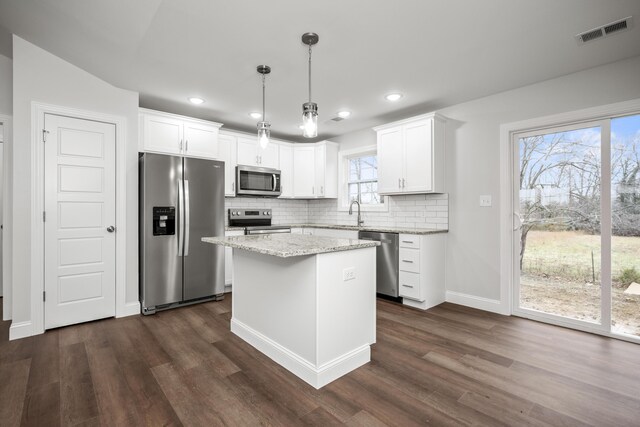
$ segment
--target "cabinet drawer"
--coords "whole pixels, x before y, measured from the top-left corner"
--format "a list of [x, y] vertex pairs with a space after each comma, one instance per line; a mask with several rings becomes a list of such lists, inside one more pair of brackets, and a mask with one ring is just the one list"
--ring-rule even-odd
[[402, 248], [408, 248], [419, 249], [420, 247], [420, 236], [416, 235], [404, 234], [400, 234], [399, 237], [400, 245], [398, 245]]
[[414, 249], [400, 248], [399, 253], [399, 271], [405, 271], [415, 273], [420, 273], [420, 250]]
[[421, 296], [420, 287], [420, 274], [415, 273], [400, 271], [399, 276], [399, 295], [405, 297], [416, 300], [422, 300]]

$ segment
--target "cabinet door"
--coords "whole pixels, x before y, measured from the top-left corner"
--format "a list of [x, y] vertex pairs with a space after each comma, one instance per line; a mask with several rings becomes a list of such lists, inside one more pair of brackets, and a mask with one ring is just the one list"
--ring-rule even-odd
[[433, 118], [406, 125], [404, 128], [405, 156], [404, 174], [405, 182], [403, 189], [406, 192], [427, 192], [432, 191], [433, 176], [432, 137]]
[[314, 146], [308, 147], [294, 147], [294, 197], [315, 197], [315, 161]]
[[257, 137], [253, 139], [242, 137], [237, 137], [237, 163], [243, 165], [258, 166], [258, 162]]
[[214, 126], [210, 126], [199, 123], [194, 123], [186, 121], [184, 124], [184, 156], [214, 159], [218, 159], [218, 128]]
[[286, 145], [279, 145], [279, 153], [281, 176], [281, 198], [289, 198], [293, 197], [293, 183], [294, 179], [293, 156], [293, 148]]
[[403, 164], [403, 152], [402, 127], [396, 127], [379, 131], [377, 137], [378, 175], [378, 192], [381, 194], [394, 194], [402, 192]]
[[178, 155], [182, 154], [183, 125], [182, 121], [170, 117], [166, 117], [149, 114], [143, 114], [144, 129], [143, 136], [143, 143], [144, 151], [150, 151], [154, 152]]
[[264, 150], [258, 146], [257, 150], [259, 158], [259, 166], [269, 168], [280, 169], [279, 154], [279, 144], [270, 143]]
[[325, 197], [325, 191], [326, 187], [325, 182], [326, 156], [326, 147], [322, 145], [314, 147], [315, 165], [315, 193], [316, 197]]
[[235, 137], [224, 135], [218, 135], [219, 158], [225, 163], [225, 196], [230, 197], [235, 197], [235, 169], [237, 161], [236, 160], [236, 141]]

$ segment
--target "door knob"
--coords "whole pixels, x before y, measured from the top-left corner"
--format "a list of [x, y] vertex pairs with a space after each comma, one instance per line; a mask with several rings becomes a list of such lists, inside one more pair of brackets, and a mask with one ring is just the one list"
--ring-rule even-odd
[[115, 227], [114, 226], [111, 226], [107, 227], [107, 230], [109, 233], [113, 233], [115, 231]]

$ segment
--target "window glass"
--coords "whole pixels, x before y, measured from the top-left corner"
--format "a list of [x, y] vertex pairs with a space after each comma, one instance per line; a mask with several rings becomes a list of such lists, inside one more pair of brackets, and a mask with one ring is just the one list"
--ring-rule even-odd
[[357, 200], [364, 205], [378, 205], [383, 203], [383, 197], [377, 193], [377, 155], [367, 155], [350, 158], [348, 162], [348, 201]]

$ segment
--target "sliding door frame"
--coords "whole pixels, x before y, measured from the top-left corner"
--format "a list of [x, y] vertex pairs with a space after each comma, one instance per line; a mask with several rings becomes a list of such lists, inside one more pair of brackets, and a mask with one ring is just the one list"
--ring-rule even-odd
[[[500, 162], [501, 166], [500, 217], [500, 245], [501, 261], [500, 278], [502, 312], [549, 323], [633, 342], [640, 343], [640, 338], [630, 335], [611, 332], [611, 191], [610, 120], [617, 117], [640, 114], [640, 99], [629, 101], [501, 125], [500, 133]], [[515, 266], [515, 257], [519, 250], [515, 244], [515, 234], [514, 207], [520, 200], [515, 198], [514, 175], [520, 164], [515, 162], [517, 135], [532, 133], [546, 133], [548, 129], [578, 127], [591, 122], [601, 122], [601, 154], [603, 161], [601, 172], [601, 254], [601, 324], [591, 323], [529, 310], [519, 309], [515, 287], [520, 280], [514, 276], [520, 271]], [[604, 180], [610, 184], [605, 186]]]

